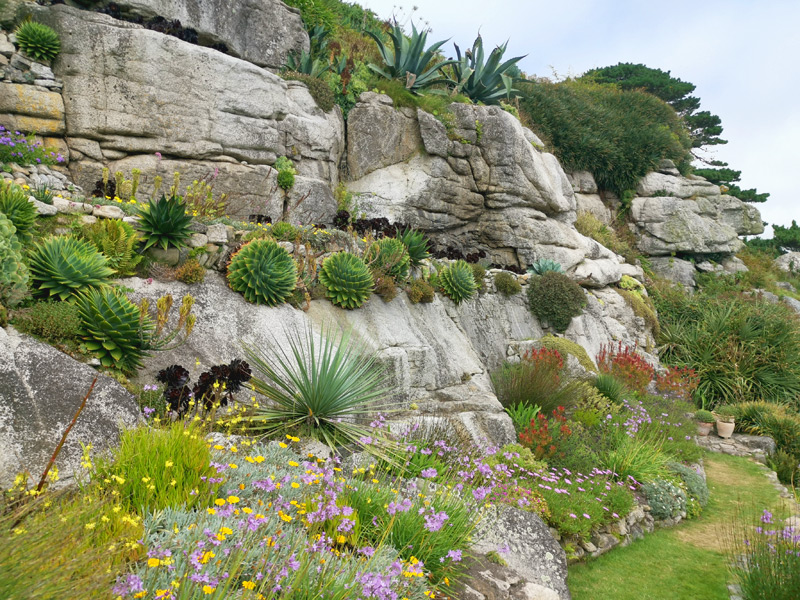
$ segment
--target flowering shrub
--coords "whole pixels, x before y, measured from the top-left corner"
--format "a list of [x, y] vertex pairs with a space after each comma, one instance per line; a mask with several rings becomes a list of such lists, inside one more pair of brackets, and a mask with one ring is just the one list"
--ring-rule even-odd
[[530, 449], [537, 459], [548, 459], [556, 453], [557, 447], [553, 444], [555, 431], [562, 436], [569, 436], [571, 431], [564, 413], [564, 407], [560, 406], [552, 411], [552, 419], [540, 413], [531, 421], [529, 428], [519, 434], [519, 439], [522, 445]]
[[699, 378], [694, 370], [688, 367], [679, 368], [674, 366], [669, 366], [664, 373], [658, 374], [655, 381], [657, 392], [662, 395], [666, 395], [677, 398], [681, 398], [685, 400], [690, 400], [699, 383]]
[[645, 392], [647, 387], [654, 375], [654, 369], [642, 356], [637, 353], [635, 347], [624, 346], [620, 341], [616, 349], [611, 345], [602, 347], [597, 356], [597, 365], [601, 372], [611, 374], [624, 383], [630, 390], [641, 393]]
[[21, 165], [37, 164], [52, 165], [64, 162], [64, 158], [58, 151], [45, 149], [41, 142], [34, 141], [33, 135], [25, 135], [18, 131], [13, 132], [0, 125], [0, 163], [15, 163]]

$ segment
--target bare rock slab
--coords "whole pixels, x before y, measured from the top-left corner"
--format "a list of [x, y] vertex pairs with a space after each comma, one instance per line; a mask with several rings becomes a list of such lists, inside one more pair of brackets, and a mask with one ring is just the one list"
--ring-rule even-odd
[[39, 477], [96, 375], [99, 380], [56, 461], [62, 480], [79, 471], [82, 452], [80, 442], [91, 444], [96, 451], [107, 449], [117, 441], [122, 427], [134, 427], [142, 418], [134, 397], [113, 379], [99, 374], [92, 368], [47, 345], [8, 327], [0, 330], [0, 486], [8, 488], [18, 472], [28, 471], [34, 479]]

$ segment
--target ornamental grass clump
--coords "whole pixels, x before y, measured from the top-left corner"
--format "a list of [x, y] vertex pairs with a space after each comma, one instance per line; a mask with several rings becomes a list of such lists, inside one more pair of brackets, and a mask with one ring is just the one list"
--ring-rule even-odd
[[264, 304], [268, 306], [276, 306], [285, 302], [297, 285], [297, 271], [294, 261], [287, 251], [271, 239], [256, 239], [243, 246], [230, 260], [227, 276], [230, 287], [234, 290], [242, 293], [247, 301], [257, 304]]

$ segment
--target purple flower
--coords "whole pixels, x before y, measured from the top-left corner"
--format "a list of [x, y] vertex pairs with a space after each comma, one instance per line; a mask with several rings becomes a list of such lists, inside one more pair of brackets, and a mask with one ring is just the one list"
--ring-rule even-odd
[[443, 511], [438, 513], [434, 512], [431, 514], [425, 516], [425, 527], [428, 531], [433, 532], [439, 531], [443, 526], [445, 521], [449, 519], [449, 516]]
[[426, 479], [435, 477], [439, 474], [435, 468], [429, 468], [421, 471], [420, 474], [421, 477]]

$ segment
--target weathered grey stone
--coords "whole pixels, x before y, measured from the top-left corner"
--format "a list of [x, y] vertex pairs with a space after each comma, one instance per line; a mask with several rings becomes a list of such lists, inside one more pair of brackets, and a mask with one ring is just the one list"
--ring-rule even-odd
[[587, 171], [567, 172], [567, 177], [571, 184], [574, 192], [589, 195], [596, 195], [598, 192], [598, 187], [592, 174]]
[[672, 160], [668, 159], [662, 159], [659, 163], [657, 171], [662, 174], [670, 175], [675, 176], [679, 176], [680, 174], [675, 164]]
[[[708, 253], [736, 254], [744, 245], [737, 235], [749, 235], [753, 230], [755, 220], [760, 224], [760, 216], [756, 219], [751, 213], [759, 214], [756, 209], [735, 199], [715, 198], [683, 199], [663, 197], [634, 197], [631, 208], [632, 222], [638, 237], [637, 246], [645, 253], [654, 256], [682, 252], [699, 254]], [[734, 218], [735, 212], [741, 216]]]
[[555, 590], [537, 584], [525, 582], [514, 570], [481, 556], [474, 557], [466, 559], [466, 569], [462, 581], [468, 581], [469, 585], [460, 584], [456, 588], [455, 593], [457, 597], [463, 600], [475, 599], [496, 600], [559, 600], [560, 596]]
[[392, 100], [388, 96], [371, 92], [366, 92], [361, 95], [359, 102], [348, 114], [347, 133], [348, 149], [347, 158], [348, 176], [353, 179], [359, 179], [374, 170], [405, 161], [419, 152], [423, 147], [415, 109], [409, 108], [394, 109]]
[[508, 568], [517, 574], [525, 582], [537, 585], [556, 592], [558, 598], [565, 599], [571, 598], [566, 582], [567, 570], [567, 561], [563, 550], [550, 534], [548, 528], [536, 514], [509, 507], [496, 507], [491, 514], [484, 517], [478, 525], [473, 540], [473, 551], [483, 554], [508, 549], [499, 555], [506, 561]]
[[45, 135], [51, 134], [60, 135], [65, 132], [65, 107], [61, 94], [55, 92], [47, 91], [35, 86], [16, 83], [0, 82], [0, 118], [7, 129], [20, 131], [28, 133], [33, 132]]
[[722, 260], [721, 264], [725, 272], [732, 274], [749, 271], [747, 267], [742, 260], [735, 256], [731, 256]]
[[777, 257], [774, 261], [775, 265], [784, 272], [792, 273], [793, 272], [800, 272], [800, 252], [790, 252]]
[[111, 205], [98, 205], [93, 207], [92, 215], [98, 217], [98, 218], [121, 219], [125, 217], [126, 213], [119, 207]]
[[593, 288], [600, 288], [619, 281], [622, 275], [620, 267], [620, 263], [616, 260], [605, 258], [606, 259], [590, 260], [586, 259], [576, 266], [571, 276], [583, 286]]
[[38, 200], [30, 196], [29, 200], [34, 206], [37, 210], [37, 214], [41, 216], [53, 216], [58, 213], [58, 209], [53, 205], [49, 205]]
[[194, 233], [191, 237], [188, 243], [189, 247], [196, 248], [204, 246], [209, 242], [208, 237], [204, 234], [198, 233]]
[[179, 248], [171, 248], [165, 249], [155, 246], [151, 246], [146, 252], [149, 257], [154, 260], [171, 266], [176, 266], [180, 262], [181, 254]]
[[587, 212], [593, 215], [602, 223], [606, 225], [610, 225], [612, 221], [612, 213], [608, 206], [604, 203], [598, 194], [588, 194], [575, 192], [575, 195], [578, 215], [582, 212]]
[[698, 271], [706, 273], [717, 272], [721, 272], [724, 270], [722, 266], [718, 264], [713, 263], [709, 261], [703, 261], [696, 264], [695, 266]]
[[95, 451], [105, 450], [118, 438], [119, 428], [133, 426], [142, 421], [135, 398], [118, 383], [50, 346], [8, 328], [0, 330], [0, 487], [9, 488], [16, 474], [22, 471], [29, 471], [36, 482], [96, 376], [98, 380], [93, 392], [69, 436], [56, 462], [61, 476], [65, 480], [80, 469], [81, 443], [93, 445]]
[[88, 215], [93, 214], [95, 207], [90, 204], [68, 200], [64, 198], [54, 197], [53, 200], [53, 206], [55, 206], [58, 212], [70, 214], [84, 214]]
[[691, 176], [688, 178], [661, 172], [650, 172], [640, 180], [637, 186], [637, 195], [646, 197], [662, 196], [671, 196], [683, 199], [697, 197], [719, 197], [721, 193], [719, 186], [713, 184], [700, 177]]
[[196, 30], [201, 43], [208, 44], [224, 43], [231, 54], [261, 66], [280, 69], [286, 62], [290, 52], [309, 51], [309, 40], [301, 19], [299, 10], [288, 6], [278, 0], [120, 0], [116, 3], [127, 12], [147, 18], [161, 16], [169, 20], [178, 19], [182, 26]]
[[227, 244], [229, 240], [227, 228], [224, 224], [216, 224], [208, 226], [206, 233], [209, 243], [220, 244]]
[[[135, 162], [152, 165], [148, 182], [167, 161], [158, 161], [157, 152], [193, 172], [186, 180], [214, 173], [216, 168], [244, 169], [236, 160], [255, 165], [270, 165], [282, 154], [294, 160], [300, 176], [314, 180], [330, 191], [337, 181], [338, 166], [344, 147], [343, 120], [338, 108], [325, 115], [316, 105], [304, 84], [285, 80], [251, 63], [100, 14], [62, 6], [34, 7], [37, 19], [54, 27], [61, 35], [62, 50], [56, 65], [57, 74], [64, 79], [64, 99], [69, 138], [97, 140], [105, 161], [108, 156], [134, 155]], [[262, 206], [271, 189], [266, 170], [241, 186], [250, 186], [243, 199], [229, 190], [232, 203]], [[70, 166], [75, 181], [85, 188], [92, 189], [103, 165], [93, 160], [74, 161]], [[169, 85], [153, 85], [153, 81], [169, 81]], [[218, 179], [216, 184], [222, 191], [226, 183]], [[140, 155], [154, 160], [140, 160]]]
[[683, 285], [688, 288], [696, 287], [695, 276], [696, 271], [694, 266], [691, 262], [672, 257], [654, 257], [650, 259], [652, 271], [662, 277]]

